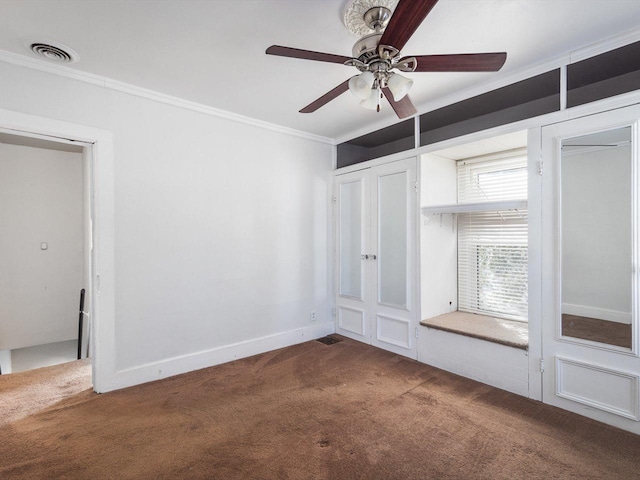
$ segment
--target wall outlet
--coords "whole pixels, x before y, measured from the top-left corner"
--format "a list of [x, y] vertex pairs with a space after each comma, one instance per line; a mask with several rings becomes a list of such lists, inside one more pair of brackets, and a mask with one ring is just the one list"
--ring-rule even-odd
[[310, 316], [310, 320], [312, 321], [316, 321], [316, 313], [315, 311], [311, 311]]

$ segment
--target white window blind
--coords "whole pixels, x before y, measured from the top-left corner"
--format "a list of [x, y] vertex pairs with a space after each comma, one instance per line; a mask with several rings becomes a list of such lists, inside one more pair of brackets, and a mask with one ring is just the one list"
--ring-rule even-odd
[[[458, 294], [459, 310], [527, 321], [528, 269], [527, 240], [527, 210], [490, 211], [475, 212], [458, 214]], [[527, 172], [525, 155], [486, 161], [459, 161], [458, 166], [458, 203], [494, 202], [504, 200], [527, 200]]]
[[527, 181], [526, 156], [521, 155], [516, 157], [504, 158], [495, 160], [477, 161], [458, 161], [458, 203], [471, 203], [507, 200], [527, 200]]

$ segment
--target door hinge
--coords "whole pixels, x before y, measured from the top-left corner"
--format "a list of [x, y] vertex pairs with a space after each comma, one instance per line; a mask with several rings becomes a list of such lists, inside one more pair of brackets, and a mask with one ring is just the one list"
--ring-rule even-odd
[[542, 357], [540, 360], [540, 373], [544, 373], [544, 360]]
[[419, 338], [419, 328], [417, 327], [415, 327], [415, 337], [416, 339]]
[[541, 177], [543, 174], [543, 161], [538, 161], [537, 164], [538, 169], [538, 173]]
[[337, 200], [336, 196], [333, 196], [332, 198], [332, 202], [335, 206], [336, 202], [337, 204]]
[[332, 309], [332, 316], [335, 317], [337, 312], [336, 313], [336, 309], [334, 306]]
[[418, 191], [418, 181], [416, 180], [414, 184], [414, 189], [417, 194]]

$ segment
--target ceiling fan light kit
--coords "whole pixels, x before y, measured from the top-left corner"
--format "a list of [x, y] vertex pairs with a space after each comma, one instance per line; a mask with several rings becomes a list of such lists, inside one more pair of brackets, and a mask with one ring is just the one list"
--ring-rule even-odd
[[392, 93], [395, 101], [398, 102], [407, 95], [413, 84], [413, 80], [396, 73], [392, 73], [389, 77], [387, 81], [387, 85]]
[[359, 75], [352, 77], [349, 81], [349, 89], [353, 95], [357, 98], [361, 100], [365, 100], [370, 97], [371, 92], [375, 79], [374, 74], [368, 71], [365, 71]]
[[356, 68], [360, 73], [344, 82], [302, 109], [300, 113], [311, 113], [348, 90], [359, 100], [362, 107], [380, 111], [381, 98], [385, 96], [400, 119], [406, 118], [418, 113], [407, 95], [414, 81], [395, 72], [475, 72], [500, 70], [506, 60], [506, 53], [430, 55], [403, 57], [400, 51], [439, 0], [350, 0], [345, 8], [344, 21], [348, 30], [362, 37], [353, 45], [351, 58], [343, 56], [274, 45], [265, 50], [267, 54], [333, 63], [338, 63]]
[[380, 88], [372, 88], [369, 92], [367, 99], [361, 101], [359, 104], [364, 108], [372, 110], [380, 111], [380, 106], [382, 94]]

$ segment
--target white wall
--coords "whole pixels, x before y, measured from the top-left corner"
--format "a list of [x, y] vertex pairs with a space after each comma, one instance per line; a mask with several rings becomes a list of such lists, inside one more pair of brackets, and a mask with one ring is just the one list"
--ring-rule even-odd
[[629, 145], [618, 148], [586, 152], [572, 155], [563, 154], [562, 163], [562, 312], [631, 324], [631, 272], [631, 154]]
[[[421, 319], [426, 319], [457, 310], [457, 232], [454, 214], [427, 216], [421, 215]], [[431, 206], [457, 203], [457, 180], [456, 161], [431, 154], [424, 154], [421, 158], [421, 206]]]
[[[0, 223], [2, 232], [0, 236], [0, 349], [13, 349], [74, 339], [77, 335], [78, 301], [80, 290], [83, 286], [83, 235], [82, 158], [80, 154], [0, 143]], [[49, 244], [46, 250], [41, 249], [41, 242]]]
[[[113, 131], [114, 152], [115, 244], [116, 370], [129, 372], [120, 385], [135, 383], [212, 363], [206, 352], [287, 332], [286, 342], [302, 341], [303, 330], [331, 324], [328, 270], [329, 183], [333, 146], [197, 112], [54, 75], [7, 64], [0, 64], [3, 87], [0, 91], [0, 107]], [[241, 346], [231, 352], [232, 357], [254, 352]], [[311, 309], [318, 315], [315, 323], [310, 320]]]
[[430, 365], [524, 396], [529, 396], [528, 377], [528, 353], [524, 350], [470, 337], [430, 328], [423, 327], [418, 342], [419, 361]]

